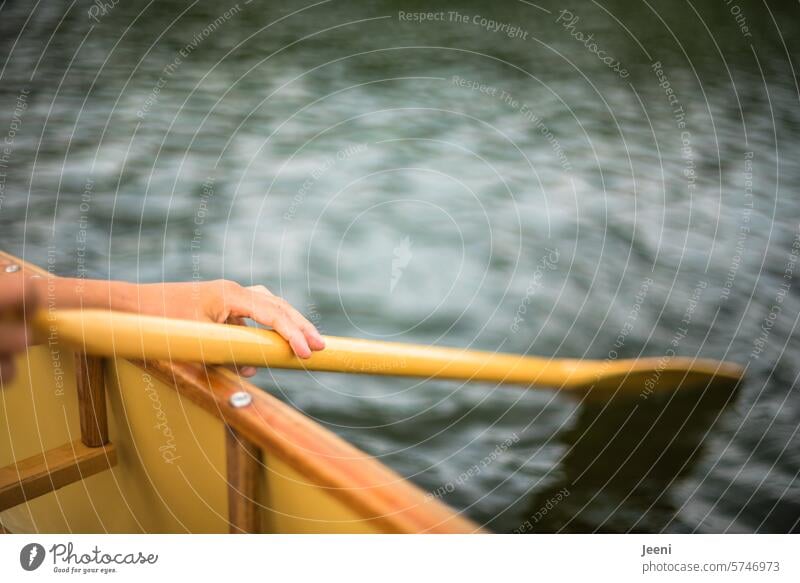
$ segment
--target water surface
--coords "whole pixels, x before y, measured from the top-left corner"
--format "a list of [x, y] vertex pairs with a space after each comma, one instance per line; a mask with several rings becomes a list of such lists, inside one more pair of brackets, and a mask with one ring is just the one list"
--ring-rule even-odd
[[[736, 394], [675, 394], [603, 404], [587, 403], [559, 393], [476, 384], [262, 371], [256, 382], [487, 527], [498, 531], [785, 532], [797, 530], [800, 515], [797, 296], [800, 189], [796, 7], [779, 4], [603, 1], [581, 4], [568, 16], [553, 2], [370, 2], [121, 2], [101, 14], [88, 2], [0, 4], [2, 137], [8, 139], [0, 195], [0, 246], [39, 264], [52, 260], [60, 274], [147, 281], [225, 278], [266, 284], [313, 318], [324, 333], [556, 356], [603, 359], [674, 354], [731, 360], [747, 366], [747, 379]], [[443, 12], [440, 20], [420, 22], [400, 13]]]

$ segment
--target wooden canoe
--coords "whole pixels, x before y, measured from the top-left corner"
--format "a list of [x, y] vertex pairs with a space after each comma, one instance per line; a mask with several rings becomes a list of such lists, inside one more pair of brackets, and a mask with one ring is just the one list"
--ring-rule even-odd
[[[88, 358], [67, 348], [54, 336], [19, 357], [17, 378], [0, 392], [0, 421], [4, 427], [0, 435], [0, 532], [27, 533], [209, 533], [232, 532], [295, 533], [473, 533], [481, 528], [380, 463], [292, 408], [226, 370], [195, 364]], [[0, 267], [15, 263], [31, 275], [48, 276], [47, 272], [0, 251]]]

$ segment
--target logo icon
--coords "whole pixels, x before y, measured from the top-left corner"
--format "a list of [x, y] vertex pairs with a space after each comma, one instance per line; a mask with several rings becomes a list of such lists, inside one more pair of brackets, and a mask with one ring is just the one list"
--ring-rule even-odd
[[40, 567], [45, 558], [45, 550], [43, 546], [37, 543], [29, 543], [23, 547], [20, 553], [20, 563], [23, 569], [27, 571], [33, 571]]
[[410, 237], [406, 236], [401, 241], [393, 250], [393, 255], [391, 267], [390, 294], [395, 288], [402, 276], [404, 270], [410, 262], [413, 255], [411, 251], [412, 243]]

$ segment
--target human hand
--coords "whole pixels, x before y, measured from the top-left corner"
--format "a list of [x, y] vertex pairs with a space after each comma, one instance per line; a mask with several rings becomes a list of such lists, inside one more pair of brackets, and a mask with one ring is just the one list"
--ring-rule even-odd
[[[138, 286], [135, 311], [142, 313], [167, 317], [244, 325], [246, 318], [272, 328], [288, 341], [294, 353], [301, 358], [309, 358], [313, 351], [325, 349], [324, 340], [313, 324], [287, 302], [271, 293], [266, 287], [259, 285], [244, 287], [235, 282], [226, 279], [206, 282], [147, 284]], [[253, 376], [257, 370], [252, 367], [241, 367], [238, 372], [244, 376]]]

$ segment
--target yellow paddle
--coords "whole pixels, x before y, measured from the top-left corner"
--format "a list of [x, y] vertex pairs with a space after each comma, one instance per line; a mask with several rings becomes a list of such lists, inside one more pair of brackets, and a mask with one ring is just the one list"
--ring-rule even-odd
[[60, 339], [91, 355], [132, 359], [165, 359], [202, 362], [206, 364], [228, 364], [260, 366], [275, 368], [494, 382], [578, 390], [613, 391], [620, 390], [646, 396], [657, 390], [694, 387], [701, 388], [713, 383], [732, 387], [742, 378], [743, 369], [735, 364], [704, 359], [673, 357], [599, 361], [572, 359], [556, 359], [428, 346], [325, 336], [326, 348], [305, 360], [295, 357], [287, 342], [273, 331], [229, 325], [179, 320], [100, 310], [56, 310], [38, 312], [33, 321], [37, 332], [51, 336], [55, 331]]

